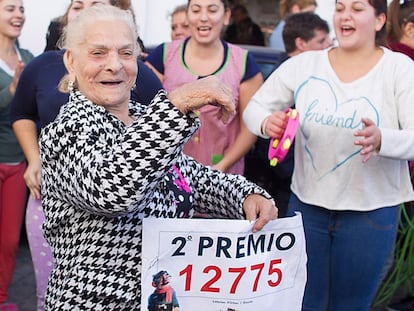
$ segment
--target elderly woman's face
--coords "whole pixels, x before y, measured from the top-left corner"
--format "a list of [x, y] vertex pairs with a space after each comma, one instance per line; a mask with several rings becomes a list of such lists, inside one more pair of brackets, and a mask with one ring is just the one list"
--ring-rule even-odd
[[96, 104], [103, 106], [109, 110], [115, 109], [121, 105], [128, 105], [131, 88], [134, 86], [138, 70], [137, 65], [136, 40], [133, 33], [126, 23], [119, 21], [98, 21], [88, 26], [84, 36], [84, 42], [74, 51], [68, 52], [69, 73], [71, 77], [76, 82], [79, 89], [85, 96]]

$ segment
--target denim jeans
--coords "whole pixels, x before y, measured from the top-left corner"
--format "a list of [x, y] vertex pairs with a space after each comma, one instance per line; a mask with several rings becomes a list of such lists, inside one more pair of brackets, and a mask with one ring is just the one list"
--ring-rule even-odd
[[333, 211], [301, 202], [293, 193], [288, 206], [288, 215], [293, 215], [294, 211], [302, 212], [308, 257], [307, 270], [308, 277], [303, 304], [303, 311], [369, 311], [384, 273], [384, 268], [394, 249], [399, 219], [399, 206], [386, 207], [367, 212], [351, 211]]

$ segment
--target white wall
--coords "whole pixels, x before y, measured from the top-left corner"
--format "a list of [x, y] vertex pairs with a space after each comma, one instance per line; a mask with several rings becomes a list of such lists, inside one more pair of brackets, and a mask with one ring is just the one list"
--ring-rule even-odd
[[37, 55], [42, 52], [46, 44], [45, 35], [46, 37], [47, 28], [51, 19], [64, 13], [70, 1], [68, 0], [23, 0], [26, 14], [26, 21], [21, 35], [19, 39], [21, 47], [28, 49], [34, 54]]
[[[43, 52], [46, 42], [45, 37], [50, 20], [63, 14], [70, 2], [69, 0], [23, 0], [26, 14], [26, 22], [19, 40], [22, 47], [30, 50], [33, 54], [37, 55]], [[151, 45], [170, 40], [170, 30], [169, 15], [176, 5], [186, 3], [186, 0], [132, 0], [133, 7], [137, 17], [140, 35], [146, 45]]]
[[137, 18], [137, 22], [139, 26], [139, 33], [143, 40], [145, 45], [155, 45], [166, 41], [170, 41], [170, 22], [169, 15], [177, 5], [186, 4], [187, 0], [132, 0], [133, 5]]
[[[45, 37], [50, 20], [64, 13], [70, 2], [69, 0], [23, 0], [26, 12], [26, 23], [19, 40], [22, 47], [30, 50], [33, 54], [37, 55], [42, 52], [46, 44]], [[146, 45], [154, 45], [170, 40], [170, 28], [169, 15], [176, 5], [182, 4], [187, 2], [187, 0], [131, 0], [137, 17], [140, 35]], [[317, 13], [331, 24], [334, 5], [334, 0], [318, 0], [318, 6]]]
[[331, 37], [334, 37], [333, 24], [333, 15], [335, 7], [335, 1], [333, 0], [319, 0], [317, 1], [318, 5], [316, 11], [317, 14], [322, 18], [328, 22], [331, 32]]

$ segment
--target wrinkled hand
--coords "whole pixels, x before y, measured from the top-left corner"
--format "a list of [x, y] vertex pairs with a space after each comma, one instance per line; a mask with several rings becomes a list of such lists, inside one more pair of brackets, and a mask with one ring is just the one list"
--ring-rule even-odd
[[243, 209], [246, 215], [246, 219], [251, 221], [255, 221], [253, 228], [253, 232], [256, 232], [262, 229], [270, 220], [275, 220], [278, 216], [278, 210], [273, 201], [262, 196], [258, 194], [250, 194], [245, 200], [243, 205]]
[[280, 139], [283, 135], [288, 123], [288, 119], [289, 119], [285, 111], [276, 111], [266, 119], [268, 121], [264, 121], [265, 125], [265, 127], [264, 131], [269, 137], [277, 139]]
[[363, 162], [367, 162], [371, 156], [373, 152], [379, 152], [381, 145], [381, 132], [379, 128], [375, 124], [373, 121], [367, 118], [362, 118], [362, 122], [364, 123], [364, 128], [355, 132], [353, 136], [360, 137], [353, 143], [362, 147], [361, 151], [360, 153], [363, 159]]
[[32, 196], [36, 199], [40, 199], [41, 197], [40, 187], [41, 183], [41, 166], [40, 161], [36, 163], [29, 163], [24, 174], [24, 178], [27, 186], [29, 189]]
[[206, 105], [212, 105], [220, 107], [218, 118], [225, 122], [229, 119], [230, 115], [235, 112], [235, 106], [234, 97], [230, 88], [223, 83], [215, 76], [209, 76], [193, 82], [185, 84], [175, 89], [167, 95], [170, 100], [181, 112], [186, 113], [197, 110]]
[[24, 63], [21, 61], [19, 61], [19, 62], [15, 69], [15, 73], [13, 77], [13, 79], [9, 87], [10, 92], [13, 96], [14, 94], [16, 89], [21, 73], [22, 72], [24, 67]]

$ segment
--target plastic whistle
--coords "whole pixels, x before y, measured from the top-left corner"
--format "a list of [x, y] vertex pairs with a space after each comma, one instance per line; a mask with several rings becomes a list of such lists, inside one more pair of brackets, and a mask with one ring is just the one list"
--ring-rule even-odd
[[286, 113], [289, 118], [286, 128], [281, 139], [271, 139], [269, 146], [268, 155], [269, 160], [271, 166], [275, 166], [285, 158], [293, 142], [297, 129], [299, 122], [299, 113], [294, 109], [290, 108], [286, 110]]

